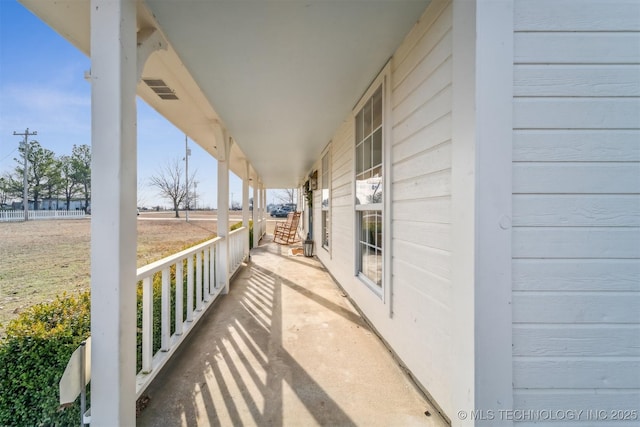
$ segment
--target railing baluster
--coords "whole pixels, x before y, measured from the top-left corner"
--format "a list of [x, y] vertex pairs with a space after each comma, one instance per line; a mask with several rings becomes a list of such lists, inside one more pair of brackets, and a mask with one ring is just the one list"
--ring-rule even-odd
[[184, 285], [183, 268], [183, 259], [179, 259], [176, 263], [175, 294], [175, 335], [182, 335], [183, 329], [183, 289]]
[[203, 284], [203, 274], [202, 268], [203, 270], [202, 257], [202, 251], [198, 251], [196, 255], [196, 311], [202, 311], [203, 306], [202, 302], [203, 298], [202, 292]]
[[204, 249], [204, 259], [203, 263], [204, 277], [204, 287], [203, 291], [204, 297], [204, 301], [207, 302], [210, 300], [210, 295], [211, 291], [210, 289], [209, 260], [210, 248], [208, 247]]
[[216, 291], [218, 288], [218, 277], [216, 274], [217, 265], [216, 262], [217, 257], [216, 254], [218, 250], [218, 245], [217, 243], [212, 246], [211, 247], [211, 257], [209, 258], [209, 262], [211, 265], [211, 273], [210, 271], [211, 279], [211, 283], [213, 284], [213, 288], [212, 293]]
[[162, 269], [162, 279], [161, 312], [162, 310], [161, 319], [161, 351], [169, 351], [170, 335], [170, 325], [171, 327], [170, 318], [170, 272], [169, 268]]
[[187, 257], [187, 267], [187, 322], [193, 322], [193, 311], [194, 289], [194, 277], [193, 273], [194, 268], [193, 263], [193, 256], [192, 254]]
[[153, 296], [152, 275], [143, 279], [142, 311], [142, 372], [147, 373], [151, 371], [153, 351]]

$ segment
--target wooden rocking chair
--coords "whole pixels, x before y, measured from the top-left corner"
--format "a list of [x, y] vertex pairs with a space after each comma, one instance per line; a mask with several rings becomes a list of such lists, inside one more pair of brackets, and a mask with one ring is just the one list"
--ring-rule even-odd
[[274, 232], [274, 242], [280, 244], [289, 244], [294, 243], [297, 239], [297, 230], [300, 216], [300, 212], [290, 212], [287, 217], [287, 221], [277, 223]]

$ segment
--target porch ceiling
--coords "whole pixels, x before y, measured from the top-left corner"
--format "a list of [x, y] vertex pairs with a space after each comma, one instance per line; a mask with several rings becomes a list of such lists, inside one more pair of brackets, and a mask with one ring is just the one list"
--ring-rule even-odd
[[[162, 101], [142, 83], [138, 85], [139, 95], [213, 155], [217, 155], [215, 138], [210, 125], [220, 121], [238, 144], [232, 155], [232, 170], [243, 177], [242, 159], [246, 156], [265, 185], [271, 188], [293, 187], [300, 183], [347, 114], [420, 16], [430, 0], [343, 0], [272, 1], [268, 0], [213, 1], [147, 0], [139, 6], [139, 28], [152, 25], [160, 30], [169, 43], [169, 51], [153, 54], [144, 69], [143, 78], [161, 78], [176, 91], [179, 101]], [[89, 1], [49, 0], [20, 0], [31, 10], [87, 54], [89, 49]]]

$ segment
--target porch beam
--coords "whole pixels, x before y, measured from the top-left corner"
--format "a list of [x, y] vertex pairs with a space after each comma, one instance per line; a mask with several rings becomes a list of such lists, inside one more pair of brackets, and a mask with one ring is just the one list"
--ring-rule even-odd
[[93, 208], [91, 226], [91, 324], [92, 346], [91, 422], [92, 426], [135, 425], [136, 315], [136, 166], [136, 108], [135, 104], [137, 72], [136, 2], [132, 0], [91, 0], [91, 72], [92, 94], [92, 202]]

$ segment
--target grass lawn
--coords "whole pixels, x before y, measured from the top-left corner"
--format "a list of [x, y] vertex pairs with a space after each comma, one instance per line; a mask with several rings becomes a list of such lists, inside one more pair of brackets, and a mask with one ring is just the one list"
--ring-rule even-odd
[[[0, 223], [0, 336], [2, 336], [6, 323], [17, 316], [25, 308], [37, 303], [53, 299], [56, 295], [90, 288], [90, 219], [82, 220], [46, 220], [10, 223]], [[172, 254], [186, 247], [215, 236], [217, 223], [210, 217], [195, 221], [174, 220], [161, 218], [150, 220], [138, 219], [137, 266], [139, 267]]]

